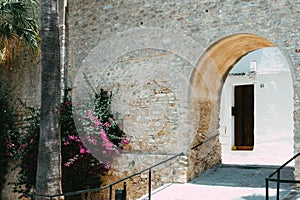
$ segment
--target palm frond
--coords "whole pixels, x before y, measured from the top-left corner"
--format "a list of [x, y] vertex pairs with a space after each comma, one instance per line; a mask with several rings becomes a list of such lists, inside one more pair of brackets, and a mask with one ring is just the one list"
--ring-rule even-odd
[[35, 17], [34, 13], [34, 9], [39, 3], [35, 0], [0, 0], [0, 52], [2, 57], [2, 61], [5, 61], [9, 59], [12, 59], [14, 54], [18, 51], [19, 45], [24, 43], [31, 48], [34, 54], [38, 54], [39, 50], [39, 44], [40, 40], [39, 33], [39, 29]]

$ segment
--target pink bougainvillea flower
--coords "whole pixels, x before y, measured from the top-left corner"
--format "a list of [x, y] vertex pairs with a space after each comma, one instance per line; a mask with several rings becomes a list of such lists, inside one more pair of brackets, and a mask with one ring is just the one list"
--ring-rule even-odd
[[104, 125], [105, 127], [109, 127], [110, 125], [109, 121], [108, 123], [107, 121]]
[[94, 116], [92, 111], [90, 110], [88, 110], [87, 113], [88, 118], [93, 121], [97, 121], [98, 119], [98, 118]]
[[[96, 121], [95, 123], [94, 121], [94, 126], [97, 127], [101, 125], [101, 122], [100, 121]], [[105, 124], [104, 123], [104, 125], [105, 125]]]
[[81, 141], [79, 137], [78, 136], [70, 135], [68, 137], [69, 142], [70, 141], [75, 141], [80, 142]]
[[101, 129], [101, 137], [105, 143], [106, 141], [107, 143], [108, 139], [107, 136], [104, 130], [105, 129]]
[[109, 170], [110, 168], [110, 166], [109, 165], [105, 165], [104, 168], [105, 170]]
[[19, 148], [20, 150], [24, 150], [27, 146], [26, 144], [21, 144]]
[[76, 140], [77, 138], [77, 137], [73, 135], [69, 135], [68, 138], [70, 140]]
[[113, 146], [114, 145], [110, 142], [108, 142], [104, 145], [109, 149], [111, 149]]
[[7, 149], [12, 149], [14, 145], [12, 143], [8, 143], [7, 145]]
[[94, 145], [98, 144], [97, 143], [97, 140], [94, 138], [93, 138], [89, 141]]
[[91, 116], [92, 114], [92, 110], [88, 110], [87, 113], [88, 116]]
[[84, 154], [85, 153], [85, 149], [81, 147], [80, 150], [80, 154]]
[[70, 101], [67, 101], [63, 104], [66, 106], [68, 106], [72, 104], [73, 103], [69, 100]]
[[122, 139], [121, 142], [123, 144], [129, 144], [129, 140], [127, 139]]
[[71, 166], [71, 162], [68, 162], [64, 164], [64, 166], [69, 167]]

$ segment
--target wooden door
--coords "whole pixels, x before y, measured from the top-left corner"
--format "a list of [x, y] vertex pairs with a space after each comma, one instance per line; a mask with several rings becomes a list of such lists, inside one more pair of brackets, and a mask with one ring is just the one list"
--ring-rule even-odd
[[240, 150], [253, 150], [254, 142], [254, 85], [241, 85], [239, 86], [235, 86], [234, 99], [235, 103], [234, 110], [234, 143], [235, 149]]

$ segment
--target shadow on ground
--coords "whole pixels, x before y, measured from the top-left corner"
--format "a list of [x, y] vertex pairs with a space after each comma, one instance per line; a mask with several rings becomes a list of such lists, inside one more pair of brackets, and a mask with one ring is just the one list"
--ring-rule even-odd
[[[242, 187], [265, 188], [265, 178], [275, 171], [279, 166], [252, 165], [227, 165], [223, 164], [208, 170], [190, 182], [190, 183], [204, 185], [216, 185], [221, 186]], [[295, 168], [291, 167], [286, 167], [281, 170], [281, 179], [294, 180], [293, 172]], [[293, 184], [282, 183], [280, 189], [287, 189], [293, 186]], [[276, 188], [276, 183], [272, 182], [274, 183], [270, 183], [270, 188]]]
[[[223, 164], [208, 170], [190, 182], [190, 183], [200, 185], [220, 186], [235, 187], [239, 187], [254, 188], [261, 189], [266, 188], [265, 183], [265, 178], [274, 172], [279, 166], [257, 165], [231, 165]], [[294, 188], [294, 184], [288, 183], [280, 183], [280, 199], [288, 195], [290, 191]], [[294, 168], [292, 167], [286, 167], [281, 170], [281, 179], [290, 180], [294, 180], [294, 174], [293, 176]], [[249, 196], [242, 196], [241, 199], [246, 200], [264, 200], [267, 198], [263, 195], [259, 194], [258, 195], [254, 194]], [[276, 189], [278, 185], [274, 182], [269, 182], [269, 189]], [[270, 195], [270, 199], [276, 199], [276, 196]]]

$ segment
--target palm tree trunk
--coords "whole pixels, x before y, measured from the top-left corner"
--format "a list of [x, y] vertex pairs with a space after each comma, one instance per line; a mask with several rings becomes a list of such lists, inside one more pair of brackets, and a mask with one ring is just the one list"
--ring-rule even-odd
[[[42, 75], [41, 80], [42, 84], [41, 91], [41, 111], [40, 132], [38, 156], [38, 163], [36, 179], [36, 189], [38, 194], [52, 195], [62, 193], [61, 176], [62, 178], [61, 163], [61, 153], [60, 112], [61, 90], [61, 81], [60, 48], [59, 34], [58, 7], [58, 0], [41, 0], [41, 32], [42, 44], [41, 48], [42, 52]], [[39, 199], [46, 199], [44, 198], [36, 198]]]

